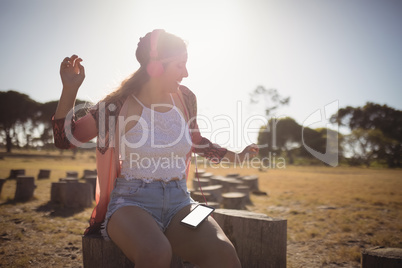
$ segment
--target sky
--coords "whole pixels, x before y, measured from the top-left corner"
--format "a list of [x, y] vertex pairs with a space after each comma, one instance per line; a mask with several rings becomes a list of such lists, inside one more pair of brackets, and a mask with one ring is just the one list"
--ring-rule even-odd
[[[138, 0], [73, 0], [67, 1], [45, 0], [0, 0], [0, 91], [17, 90], [40, 102], [56, 100], [60, 97], [61, 89], [59, 66], [64, 57], [77, 53], [82, 59], [87, 74], [77, 98], [96, 102], [119, 86], [121, 81], [140, 67], [135, 58], [135, 50], [140, 37], [158, 27], [183, 38], [188, 44], [188, 65], [189, 76], [181, 83], [187, 86], [197, 95], [198, 103], [199, 123], [202, 133], [213, 141], [232, 149], [240, 149], [250, 142], [255, 142], [257, 129], [264, 123], [264, 107], [271, 103], [250, 104], [249, 94], [258, 86], [277, 89], [282, 96], [290, 98], [290, 105], [277, 111], [276, 117], [292, 116], [299, 124], [312, 127], [328, 126], [328, 117], [342, 107], [351, 106], [362, 106], [369, 102], [384, 104], [402, 110], [402, 1], [395, 0], [219, 0], [174, 0], [168, 1]], [[250, 134], [245, 139], [245, 131]]]

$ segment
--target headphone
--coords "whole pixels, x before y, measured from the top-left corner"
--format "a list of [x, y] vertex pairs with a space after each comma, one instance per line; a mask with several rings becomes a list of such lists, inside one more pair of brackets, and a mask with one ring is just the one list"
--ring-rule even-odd
[[157, 77], [162, 75], [164, 71], [164, 68], [162, 62], [158, 59], [158, 55], [157, 46], [158, 42], [159, 34], [165, 30], [160, 29], [156, 29], [151, 32], [150, 43], [150, 55], [149, 53], [150, 58], [149, 62], [147, 65], [147, 72], [150, 77]]

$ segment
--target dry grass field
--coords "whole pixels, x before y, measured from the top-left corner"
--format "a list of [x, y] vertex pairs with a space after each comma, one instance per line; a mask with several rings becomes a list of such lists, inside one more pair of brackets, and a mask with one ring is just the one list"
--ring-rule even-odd
[[[261, 172], [256, 169], [240, 168], [219, 168], [210, 167], [206, 170], [220, 176], [236, 172], [242, 175], [258, 174], [260, 190], [267, 192], [267, 196], [251, 196], [253, 204], [247, 209], [274, 217], [288, 219], [287, 267], [360, 267], [360, 258], [362, 249], [378, 246], [393, 247], [402, 247], [402, 170], [374, 169], [342, 167], [304, 167], [288, 166], [282, 169], [269, 169], [265, 172]], [[85, 169], [95, 169], [95, 160], [91, 155], [78, 153], [73, 160], [71, 152], [64, 152], [61, 159], [59, 152], [41, 153], [48, 157], [40, 157], [25, 155], [18, 157], [5, 157], [0, 160], [0, 178], [7, 178], [11, 169], [25, 169], [28, 176], [37, 176], [39, 169], [51, 169], [51, 179], [36, 180], [37, 187], [33, 199], [24, 203], [13, 203], [16, 180], [7, 180], [2, 189], [0, 200], [0, 267], [82, 267], [81, 236], [86, 227], [92, 208], [80, 210], [64, 208], [50, 203], [50, 184], [65, 176], [67, 170], [78, 171], [80, 177]]]

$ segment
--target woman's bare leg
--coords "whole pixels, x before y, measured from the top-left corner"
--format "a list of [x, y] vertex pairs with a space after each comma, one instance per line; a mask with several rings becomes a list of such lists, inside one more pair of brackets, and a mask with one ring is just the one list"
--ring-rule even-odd
[[138, 207], [132, 206], [127, 206], [119, 209], [113, 214], [108, 223], [107, 228], [108, 233], [113, 242], [117, 245], [130, 260], [135, 263], [135, 268], [150, 267], [170, 267], [172, 254], [172, 250], [169, 242], [153, 218], [149, 213]]
[[199, 225], [196, 229], [192, 229], [181, 224], [180, 220], [191, 211], [191, 205], [178, 212], [173, 218], [165, 233], [172, 247], [173, 253], [192, 263], [201, 267], [206, 267], [210, 268], [217, 267], [222, 267], [229, 268], [236, 267], [242, 267], [236, 253], [235, 249], [220, 227], [212, 217], [210, 217]]

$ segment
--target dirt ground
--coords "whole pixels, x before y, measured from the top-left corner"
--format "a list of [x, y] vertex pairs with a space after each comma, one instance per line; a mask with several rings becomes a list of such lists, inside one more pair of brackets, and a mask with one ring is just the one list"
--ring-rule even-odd
[[[248, 206], [248, 210], [266, 214], [272, 217], [285, 218], [288, 222], [287, 267], [360, 267], [360, 256], [363, 249], [376, 246], [395, 247], [402, 247], [402, 170], [371, 169], [340, 167], [335, 168], [323, 167], [290, 167], [262, 171], [246, 168], [210, 168], [206, 170], [220, 176], [235, 172], [244, 175], [258, 174], [260, 190], [267, 192], [267, 196], [251, 195], [253, 205]], [[82, 267], [82, 253], [81, 236], [86, 227], [92, 208], [80, 209], [69, 209], [50, 203], [50, 184], [65, 176], [65, 171], [76, 170], [81, 175], [84, 169], [95, 169], [94, 158], [83, 155], [59, 157], [52, 158], [51, 154], [49, 158], [17, 157], [10, 158], [4, 157], [0, 162], [0, 178], [7, 178], [11, 169], [26, 168], [26, 175], [37, 176], [39, 169], [52, 169], [51, 179], [35, 180], [37, 186], [33, 199], [27, 202], [15, 203], [13, 199], [16, 186], [15, 180], [7, 180], [3, 186], [0, 199], [0, 267]], [[192, 188], [192, 181], [188, 180], [188, 187]]]

